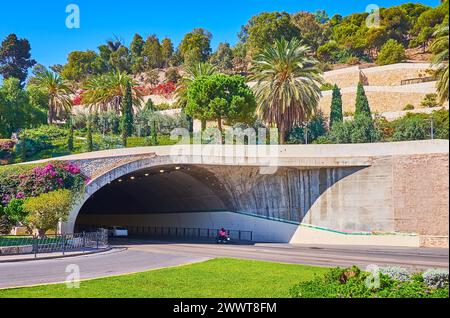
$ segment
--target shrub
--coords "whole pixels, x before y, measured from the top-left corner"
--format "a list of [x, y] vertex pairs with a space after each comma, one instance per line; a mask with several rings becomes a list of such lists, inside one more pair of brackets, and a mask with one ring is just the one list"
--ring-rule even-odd
[[358, 58], [354, 56], [349, 56], [346, 61], [345, 63], [351, 65], [358, 65], [360, 62], [359, 58]]
[[321, 91], [329, 91], [333, 89], [334, 85], [329, 83], [324, 83], [321, 87]]
[[430, 124], [426, 118], [426, 117], [420, 114], [407, 114], [407, 115], [393, 122], [394, 128], [393, 140], [396, 141], [424, 140], [430, 137]]
[[47, 125], [34, 129], [28, 129], [24, 130], [19, 134], [20, 142], [16, 145], [15, 152], [22, 155], [22, 157], [30, 157], [37, 153], [41, 151], [50, 149], [54, 148], [53, 142], [58, 139], [62, 139], [67, 140], [69, 133], [67, 129], [56, 126], [51, 126]]
[[438, 97], [438, 95], [434, 93], [430, 94], [426, 94], [424, 98], [421, 103], [421, 106], [425, 108], [433, 108], [439, 106]]
[[409, 272], [406, 269], [398, 267], [383, 267], [385, 268], [380, 268], [380, 272], [383, 274], [388, 276], [396, 281], [405, 282], [411, 281], [411, 276]]
[[415, 106], [411, 104], [407, 104], [403, 109], [404, 111], [413, 110], [415, 109]]
[[170, 98], [176, 90], [176, 85], [172, 82], [166, 82], [168, 83], [160, 84], [152, 89], [152, 95], [161, 95], [167, 98]]
[[39, 235], [41, 236], [50, 229], [55, 229], [60, 221], [66, 222], [71, 208], [72, 208], [73, 198], [71, 191], [67, 190], [59, 190], [42, 194], [37, 197], [30, 198], [26, 200], [24, 207], [28, 214], [26, 221], [27, 224], [32, 227], [39, 230]]
[[429, 287], [438, 288], [443, 288], [447, 285], [448, 287], [449, 279], [449, 272], [445, 270], [437, 269], [430, 269], [423, 273], [423, 280], [425, 284]]
[[406, 59], [406, 55], [404, 46], [400, 43], [393, 39], [390, 39], [383, 45], [379, 53], [376, 63], [379, 65], [385, 65], [398, 63], [403, 61]]
[[0, 156], [1, 158], [2, 154], [10, 153], [13, 151], [15, 144], [16, 143], [12, 140], [6, 139], [0, 139]]
[[3, 209], [0, 205], [0, 235], [6, 235], [10, 233], [12, 229], [13, 225], [8, 218], [7, 215], [2, 212], [2, 208]]
[[442, 109], [438, 110], [432, 111], [431, 118], [433, 121], [434, 126], [435, 130], [435, 138], [440, 139], [449, 139], [449, 129], [450, 125], [449, 120], [449, 111], [445, 109]]
[[166, 103], [163, 103], [159, 104], [155, 106], [155, 110], [160, 111], [168, 110], [172, 109], [172, 106], [170, 104]]
[[177, 69], [175, 68], [169, 68], [166, 73], [166, 77], [168, 81], [174, 83], [178, 83], [178, 82], [181, 78], [181, 77]]
[[[27, 215], [27, 213], [24, 208], [24, 199], [20, 198], [14, 198], [16, 199], [12, 199], [4, 209], [4, 212], [7, 216], [10, 221], [14, 225], [15, 225], [24, 221]], [[16, 196], [21, 197], [24, 195], [20, 193]]]
[[370, 143], [379, 141], [381, 137], [381, 133], [379, 129], [375, 126], [372, 118], [364, 115], [354, 117], [356, 118], [352, 121], [348, 121], [340, 122], [335, 123], [332, 128], [328, 135], [328, 139], [333, 143], [339, 144], [352, 143]]
[[[382, 273], [379, 276], [379, 285], [372, 287], [365, 282], [373, 280], [372, 274], [362, 271], [356, 267], [346, 269], [332, 269], [323, 276], [317, 276], [312, 280], [307, 282], [303, 282], [293, 287], [290, 291], [291, 296], [295, 298], [437, 298], [448, 298], [448, 283], [439, 288], [433, 288], [428, 286], [420, 279], [415, 278], [404, 281], [398, 280]], [[396, 270], [387, 270], [391, 275], [399, 275]], [[404, 279], [403, 275], [399, 276]]]

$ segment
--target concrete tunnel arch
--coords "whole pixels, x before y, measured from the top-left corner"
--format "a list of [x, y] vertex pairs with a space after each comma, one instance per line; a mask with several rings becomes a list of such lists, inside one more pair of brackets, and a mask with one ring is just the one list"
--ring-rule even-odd
[[[201, 208], [199, 212], [203, 212], [202, 210], [210, 209], [214, 211], [232, 211], [232, 205], [230, 197], [227, 189], [223, 185], [215, 176], [199, 165], [187, 162], [175, 162], [169, 157], [152, 157], [138, 160], [123, 164], [105, 172], [95, 178], [86, 186], [85, 193], [76, 203], [69, 214], [68, 221], [61, 224], [61, 233], [73, 233], [80, 213], [91, 203], [90, 201], [100, 194], [106, 189], [112, 186], [119, 185], [118, 181], [122, 180], [121, 185], [130, 185], [131, 181], [135, 181], [138, 183], [144, 180], [151, 180], [156, 177], [160, 180], [169, 178], [173, 185], [169, 188], [172, 190], [179, 190], [173, 195], [189, 192], [197, 196], [196, 204]], [[192, 204], [196, 202], [191, 202], [190, 211], [184, 211], [177, 209], [173, 212], [194, 212]], [[188, 181], [188, 185], [195, 186], [188, 189], [181, 183]], [[173, 208], [174, 205], [166, 207], [166, 211], [162, 210], [158, 212], [168, 212], [167, 209]], [[205, 181], [199, 181], [200, 176], [205, 178]], [[138, 204], [143, 203], [142, 200], [138, 200]], [[180, 201], [172, 200], [172, 204]], [[140, 199], [136, 195], [134, 199]], [[157, 192], [162, 189], [156, 189]], [[164, 169], [164, 173], [160, 172]], [[155, 187], [151, 190], [155, 191]]]

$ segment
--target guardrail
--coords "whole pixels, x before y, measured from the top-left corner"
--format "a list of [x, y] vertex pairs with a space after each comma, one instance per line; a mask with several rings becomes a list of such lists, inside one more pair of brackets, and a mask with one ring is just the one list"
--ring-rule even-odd
[[[194, 228], [161, 227], [141, 226], [130, 226], [127, 227], [130, 236], [145, 236], [149, 237], [151, 236], [161, 238], [161, 237], [184, 238], [196, 238], [213, 239], [218, 237], [220, 229]], [[231, 239], [235, 241], [244, 241], [253, 242], [253, 231], [233, 230], [225, 230]]]
[[67, 252], [74, 252], [79, 251], [83, 253], [90, 250], [104, 249], [109, 247], [107, 231], [98, 231], [97, 232], [57, 235], [49, 235], [44, 237], [32, 236], [0, 236], [0, 256], [11, 255], [17, 255], [34, 254], [37, 259], [37, 254], [46, 253], [56, 253], [61, 252], [63, 255]]

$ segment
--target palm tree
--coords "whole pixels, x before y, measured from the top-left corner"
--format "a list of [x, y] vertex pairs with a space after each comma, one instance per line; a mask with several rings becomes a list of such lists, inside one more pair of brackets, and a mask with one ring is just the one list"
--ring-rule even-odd
[[53, 124], [57, 117], [64, 112], [66, 113], [70, 113], [72, 105], [71, 95], [73, 92], [66, 81], [62, 77], [55, 73], [48, 71], [43, 71], [37, 75], [34, 86], [35, 84], [37, 86], [47, 93], [49, 99], [48, 104], [49, 108], [48, 113], [48, 120], [49, 124]]
[[276, 124], [279, 132], [280, 144], [284, 144], [286, 131], [295, 125], [306, 121], [316, 110], [321, 94], [320, 86], [324, 82], [317, 62], [311, 55], [310, 48], [302, 44], [299, 40], [295, 39], [288, 41], [282, 39], [277, 41], [273, 47], [268, 47], [260, 54], [255, 57], [252, 63], [250, 80], [256, 82], [252, 88], [258, 103], [257, 113], [260, 118], [270, 124]]
[[432, 44], [431, 49], [435, 55], [434, 54], [433, 61], [433, 65], [437, 67], [436, 74], [438, 82], [437, 83], [437, 89], [441, 104], [449, 100], [449, 28], [448, 24], [439, 28], [433, 35], [437, 37]]
[[141, 107], [143, 93], [137, 86], [136, 82], [131, 77], [124, 73], [119, 71], [118, 71], [92, 77], [88, 79], [83, 89], [83, 102], [89, 105], [89, 111], [104, 111], [111, 110], [119, 114], [122, 112], [122, 100], [126, 93], [127, 86], [129, 83], [132, 87], [132, 97], [133, 105], [137, 108]]

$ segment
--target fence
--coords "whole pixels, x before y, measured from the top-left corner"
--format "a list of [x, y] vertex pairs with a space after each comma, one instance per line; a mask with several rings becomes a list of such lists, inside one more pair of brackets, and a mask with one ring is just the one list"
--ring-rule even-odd
[[[149, 237], [162, 238], [166, 237], [173, 238], [186, 238], [209, 239], [213, 239], [217, 237], [221, 229], [190, 228], [162, 227], [140, 226], [130, 226], [127, 228], [130, 236], [136, 236]], [[226, 230], [231, 239], [235, 241], [246, 241], [253, 242], [253, 231], [231, 230]]]
[[436, 77], [434, 76], [431, 76], [427, 77], [414, 78], [403, 80], [401, 81], [401, 85], [408, 85], [422, 83], [435, 81], [436, 79]]
[[63, 255], [67, 252], [84, 252], [99, 249], [104, 249], [108, 247], [108, 232], [103, 230], [101, 231], [86, 233], [55, 235], [51, 235], [43, 237], [33, 236], [0, 236], [0, 257], [6, 255], [13, 255], [34, 254], [36, 258], [38, 253], [62, 253]]

